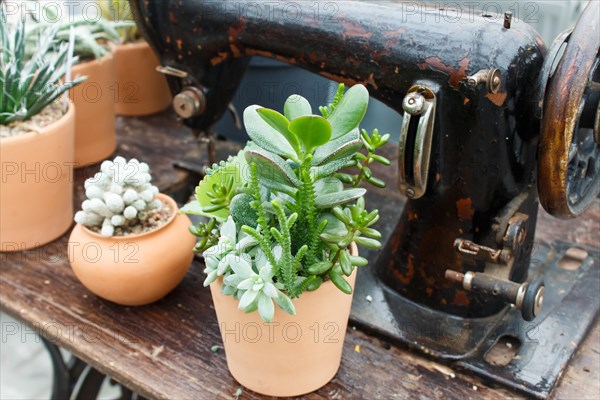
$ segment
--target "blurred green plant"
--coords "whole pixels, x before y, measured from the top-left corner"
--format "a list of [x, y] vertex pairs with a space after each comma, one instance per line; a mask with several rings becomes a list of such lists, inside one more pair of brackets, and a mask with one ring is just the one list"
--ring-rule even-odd
[[[78, 60], [73, 55], [75, 36], [72, 30], [68, 33], [66, 40], [58, 39], [59, 26], [47, 27], [40, 31], [40, 39], [33, 47], [26, 39], [26, 23], [24, 18], [16, 25], [7, 24], [4, 8], [0, 7], [0, 44], [0, 124], [5, 125], [18, 121], [26, 121], [43, 110], [71, 88], [84, 81], [85, 77], [78, 78], [74, 80], [70, 79], [71, 66]], [[66, 77], [66, 82], [60, 81]], [[26, 55], [30, 50], [30, 57]]]
[[[96, 0], [102, 12], [102, 16], [108, 20], [116, 22], [133, 22], [133, 16], [128, 0]], [[141, 37], [138, 32], [136, 24], [125, 26], [121, 26], [117, 28], [123, 43], [131, 43], [139, 40]]]

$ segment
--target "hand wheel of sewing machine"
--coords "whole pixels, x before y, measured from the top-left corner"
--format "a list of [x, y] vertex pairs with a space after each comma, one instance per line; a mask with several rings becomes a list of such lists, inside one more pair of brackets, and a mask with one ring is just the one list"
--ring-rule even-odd
[[598, 29], [598, 14], [584, 13], [574, 28], [563, 33], [554, 42], [550, 50], [541, 75], [541, 88], [539, 99], [541, 108], [542, 124], [538, 174], [538, 184], [540, 201], [546, 211], [558, 218], [569, 218], [578, 216], [588, 208], [600, 192], [600, 58], [599, 54], [600, 36]]

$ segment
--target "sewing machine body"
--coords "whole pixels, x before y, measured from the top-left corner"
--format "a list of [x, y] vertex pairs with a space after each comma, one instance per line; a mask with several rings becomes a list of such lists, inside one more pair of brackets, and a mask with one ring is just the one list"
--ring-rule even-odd
[[[531, 394], [546, 396], [561, 372], [562, 366], [539, 378], [528, 378], [527, 363], [542, 359], [531, 358], [506, 372], [485, 370], [482, 360], [485, 350], [509, 329], [522, 339], [526, 337], [524, 321], [539, 317], [544, 291], [541, 281], [547, 268], [570, 294], [575, 281], [599, 279], [590, 267], [571, 280], [556, 276], [556, 257], [566, 246], [537, 250], [536, 257], [547, 257], [530, 269], [538, 207], [538, 154], [546, 79], [543, 74], [547, 49], [539, 35], [522, 21], [501, 20], [467, 14], [453, 23], [436, 22], [436, 9], [410, 14], [394, 3], [343, 2], [334, 18], [321, 19], [312, 12], [300, 12], [293, 20], [285, 19], [285, 3], [238, 1], [156, 1], [130, 0], [140, 29], [160, 57], [173, 94], [183, 94], [178, 104], [185, 124], [197, 132], [206, 132], [227, 110], [252, 55], [283, 61], [348, 85], [363, 83], [373, 96], [404, 116], [400, 139], [399, 190], [408, 197], [391, 238], [381, 252], [377, 265], [359, 281], [353, 316], [358, 323], [384, 332], [439, 357], [463, 361], [463, 366], [506, 383], [512, 381]], [[598, 310], [597, 303], [585, 320], [578, 323], [563, 318], [561, 325], [571, 328], [574, 337], [582, 339]], [[360, 297], [376, 293], [380, 302], [375, 313]], [[559, 358], [544, 361], [548, 368], [567, 361], [574, 349]], [[551, 297], [551, 308], [562, 307], [563, 298]], [[438, 327], [436, 335], [423, 332], [427, 327]], [[439, 338], [439, 329], [448, 333], [453, 339]], [[423, 109], [415, 110], [414, 103], [423, 102]], [[536, 386], [543, 377], [546, 386]]]

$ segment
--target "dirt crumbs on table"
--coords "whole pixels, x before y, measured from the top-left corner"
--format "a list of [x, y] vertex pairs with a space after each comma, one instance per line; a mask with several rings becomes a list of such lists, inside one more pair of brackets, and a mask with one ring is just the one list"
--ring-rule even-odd
[[67, 112], [67, 102], [55, 101], [42, 110], [42, 111], [26, 121], [14, 121], [5, 126], [0, 125], [0, 138], [6, 138], [28, 133], [33, 132], [40, 132], [47, 126], [61, 118]]
[[[128, 236], [141, 234], [153, 231], [166, 223], [171, 218], [173, 211], [167, 203], [162, 202], [162, 207], [148, 211], [142, 211], [148, 214], [146, 219], [141, 221], [136, 219], [134, 223], [135, 224], [116, 227], [114, 233], [113, 237], [122, 236]], [[89, 229], [96, 233], [100, 233], [101, 228], [97, 227], [90, 227]]]

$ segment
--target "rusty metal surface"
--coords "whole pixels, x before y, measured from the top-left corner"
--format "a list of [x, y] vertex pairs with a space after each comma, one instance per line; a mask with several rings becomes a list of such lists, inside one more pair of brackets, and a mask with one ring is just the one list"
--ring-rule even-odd
[[[391, 290], [379, 281], [370, 269], [361, 270], [357, 283], [351, 317], [353, 323], [384, 336], [392, 338], [413, 348], [471, 372], [477, 373], [493, 382], [500, 383], [523, 393], [532, 398], [545, 399], [549, 397], [566, 367], [596, 319], [600, 308], [598, 289], [600, 285], [600, 252], [598, 248], [564, 242], [556, 242], [552, 244], [539, 243], [530, 266], [528, 280], [543, 279], [546, 283], [543, 307], [539, 316], [532, 322], [524, 321], [518, 309], [506, 307], [499, 314], [482, 318], [464, 318], [433, 310], [411, 301]], [[500, 338], [505, 336], [516, 339], [520, 346], [508, 365], [492, 365], [485, 361], [485, 356]], [[585, 249], [585, 256], [579, 269], [570, 271], [559, 267], [559, 260], [573, 247]]]
[[[600, 161], [600, 147], [594, 143], [591, 130], [581, 131], [580, 120], [585, 93], [594, 67], [597, 68], [598, 51], [600, 47], [600, 34], [598, 20], [600, 13], [600, 2], [590, 1], [570, 36], [564, 53], [545, 92], [539, 160], [538, 183], [541, 204], [551, 214], [557, 217], [567, 218], [579, 215], [600, 192], [600, 171], [596, 170]], [[581, 168], [589, 168], [591, 176], [587, 177], [585, 170], [582, 177], [575, 174]], [[573, 159], [583, 146], [589, 146], [581, 158]], [[580, 183], [586, 179], [590, 179], [589, 186], [580, 188]]]

